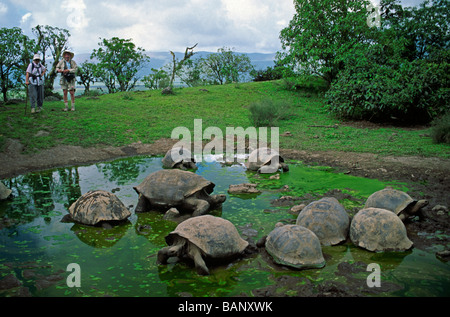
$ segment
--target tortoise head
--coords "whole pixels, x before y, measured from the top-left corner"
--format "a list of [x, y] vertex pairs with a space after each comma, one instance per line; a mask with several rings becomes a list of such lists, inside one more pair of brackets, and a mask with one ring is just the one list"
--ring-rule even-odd
[[218, 195], [211, 195], [210, 198], [210, 204], [214, 206], [220, 206], [226, 199], [226, 195], [220, 194], [216, 194]]
[[422, 208], [428, 205], [429, 204], [428, 200], [420, 200], [414, 203], [410, 211], [412, 214], [416, 213]]

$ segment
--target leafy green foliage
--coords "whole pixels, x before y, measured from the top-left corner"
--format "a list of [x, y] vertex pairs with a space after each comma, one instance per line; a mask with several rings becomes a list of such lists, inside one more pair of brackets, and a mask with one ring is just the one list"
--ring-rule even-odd
[[432, 138], [435, 143], [443, 143], [450, 144], [450, 110], [448, 113], [441, 117], [434, 120], [433, 119], [432, 126]]
[[145, 87], [149, 89], [160, 89], [169, 86], [170, 81], [170, 77], [168, 73], [163, 69], [157, 69], [151, 68], [152, 73], [148, 75], [143, 77], [142, 82], [143, 82]]
[[24, 34], [20, 28], [15, 27], [13, 28], [0, 28], [0, 86], [2, 95], [5, 102], [8, 100], [8, 92], [12, 90], [17, 90], [24, 89], [24, 75], [29, 62], [32, 58], [36, 45], [35, 41], [30, 39]]
[[322, 76], [330, 85], [344, 65], [341, 59], [354, 45], [365, 42], [371, 39], [372, 28], [367, 27], [367, 13], [366, 6], [370, 3], [366, 1], [344, 0], [339, 1], [331, 0], [294, 0], [296, 12], [288, 27], [281, 31], [280, 36], [283, 51], [278, 53], [278, 59], [280, 63], [300, 72]]
[[249, 118], [253, 123], [255, 127], [274, 127], [281, 120], [285, 119], [289, 117], [289, 113], [290, 107], [286, 103], [286, 101], [280, 100], [275, 101], [268, 98], [266, 98], [259, 101], [251, 103], [249, 107], [250, 114]]
[[144, 49], [135, 46], [130, 39], [122, 39], [115, 37], [111, 39], [103, 39], [99, 44], [99, 49], [94, 49], [90, 59], [97, 59], [98, 63], [95, 65], [94, 72], [95, 77], [99, 78], [106, 86], [109, 92], [112, 93], [119, 91], [128, 91], [134, 88], [138, 79], [136, 76], [138, 72], [149, 59], [149, 57], [144, 54]]
[[[67, 49], [67, 44], [70, 37], [70, 33], [67, 29], [46, 25], [38, 25], [31, 30], [36, 35], [38, 51], [42, 52], [42, 62], [47, 68], [47, 73], [45, 79], [45, 91], [47, 95], [51, 95], [54, 87], [54, 82], [57, 75], [56, 70], [56, 66], [62, 57], [62, 53]], [[51, 54], [53, 61], [51, 66], [46, 64], [46, 56], [50, 55]]]
[[210, 54], [205, 58], [201, 59], [201, 61], [203, 72], [209, 82], [221, 84], [236, 82], [240, 82], [243, 76], [250, 73], [253, 69], [250, 59], [246, 54], [239, 54], [234, 52], [229, 48], [224, 47], [219, 49], [217, 53]]
[[426, 1], [418, 8], [403, 8], [394, 0], [383, 0], [381, 3], [383, 24], [376, 34], [375, 41], [356, 45], [341, 58], [344, 65], [326, 95], [330, 110], [342, 117], [380, 121], [400, 120], [404, 123], [427, 123], [450, 108], [449, 97], [450, 70], [449, 66], [450, 58], [448, 47], [449, 43], [447, 14], [449, 9], [449, 1]]

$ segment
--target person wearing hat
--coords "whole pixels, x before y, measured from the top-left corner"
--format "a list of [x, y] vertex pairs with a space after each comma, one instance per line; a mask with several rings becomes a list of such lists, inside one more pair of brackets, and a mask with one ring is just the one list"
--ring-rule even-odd
[[[44, 77], [46, 70], [45, 66], [41, 65], [41, 59], [39, 54], [35, 54], [32, 62], [28, 66], [26, 72], [26, 80], [25, 82], [28, 87], [28, 89], [32, 113], [39, 112], [42, 110], [44, 98]], [[37, 105], [37, 110], [35, 109]]]
[[75, 112], [75, 95], [76, 75], [78, 67], [75, 61], [73, 60], [74, 54], [73, 52], [67, 50], [63, 52], [63, 58], [57, 65], [56, 69], [57, 73], [61, 73], [60, 85], [63, 90], [64, 103], [65, 105], [64, 111], [68, 111], [68, 98], [67, 93], [70, 92], [71, 100], [71, 110]]

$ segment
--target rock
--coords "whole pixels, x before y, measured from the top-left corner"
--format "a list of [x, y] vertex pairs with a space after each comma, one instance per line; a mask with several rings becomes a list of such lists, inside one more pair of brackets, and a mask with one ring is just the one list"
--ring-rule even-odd
[[180, 216], [180, 212], [175, 208], [171, 208], [164, 214], [163, 219], [167, 220], [171, 220], [179, 217]]
[[51, 135], [50, 134], [48, 131], [40, 130], [33, 136], [38, 137]]
[[438, 215], [444, 215], [447, 211], [448, 213], [448, 208], [445, 206], [441, 205], [437, 205], [432, 208], [433, 213], [434, 212], [437, 212]]
[[22, 283], [14, 274], [10, 274], [1, 279], [0, 282], [0, 290], [6, 290], [18, 287], [22, 285]]
[[275, 174], [277, 175], [273, 175], [268, 178], [272, 180], [274, 179], [278, 179], [276, 180], [280, 179], [280, 174]]
[[436, 256], [439, 258], [445, 261], [449, 261], [450, 259], [450, 250], [445, 250], [443, 251], [438, 252], [437, 251]]
[[173, 88], [169, 86], [169, 87], [164, 88], [162, 91], [162, 95], [173, 95], [174, 93], [172, 89]]
[[257, 185], [256, 184], [246, 183], [241, 183], [243, 184], [231, 185], [229, 186], [228, 193], [233, 194], [256, 194], [261, 192], [257, 189], [256, 188]]
[[0, 200], [2, 200], [6, 199], [11, 195], [12, 191], [12, 190], [7, 187], [1, 182], [0, 183]]

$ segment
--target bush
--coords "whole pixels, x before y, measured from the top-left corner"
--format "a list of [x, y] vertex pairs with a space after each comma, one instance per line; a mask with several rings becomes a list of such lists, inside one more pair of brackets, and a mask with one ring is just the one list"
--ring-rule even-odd
[[255, 82], [266, 81], [278, 80], [282, 78], [283, 76], [283, 69], [284, 68], [275, 66], [276, 67], [268, 67], [264, 70], [253, 70], [250, 74], [253, 78], [254, 83]]
[[393, 63], [378, 64], [369, 56], [360, 56], [360, 60], [355, 63], [351, 63], [340, 72], [337, 79], [326, 94], [327, 102], [331, 111], [342, 117], [357, 120], [363, 119], [373, 121], [389, 121], [394, 119], [407, 123], [428, 123], [435, 117], [443, 114], [450, 106], [450, 91], [447, 87], [450, 80], [450, 66], [449, 62], [437, 63], [427, 60], [418, 60], [410, 62], [404, 60]]
[[447, 114], [441, 117], [434, 120], [433, 119], [432, 126], [432, 138], [434, 143], [443, 143], [450, 144], [450, 112], [447, 113]]
[[290, 114], [290, 106], [285, 103], [281, 101], [274, 101], [270, 99], [264, 99], [260, 101], [252, 103], [249, 107], [250, 115], [250, 119], [255, 127], [271, 127], [275, 126], [278, 120], [283, 120], [289, 118]]
[[310, 75], [302, 75], [297, 77], [287, 77], [283, 78], [282, 84], [284, 89], [292, 91], [301, 91], [313, 93], [317, 94], [317, 93], [326, 91], [328, 87], [326, 81], [318, 76]]

